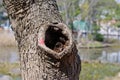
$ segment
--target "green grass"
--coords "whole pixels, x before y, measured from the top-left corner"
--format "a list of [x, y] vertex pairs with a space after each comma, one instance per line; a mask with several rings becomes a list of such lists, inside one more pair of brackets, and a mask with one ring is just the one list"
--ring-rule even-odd
[[[80, 80], [104, 80], [105, 77], [109, 77], [114, 76], [119, 72], [120, 72], [120, 66], [118, 65], [112, 64], [108, 64], [94, 63], [82, 62], [82, 70], [80, 74]], [[16, 77], [20, 77], [20, 73], [19, 75], [17, 74], [18, 75], [11, 73], [10, 74], [10, 70], [15, 68], [19, 68], [19, 64], [17, 63], [9, 64], [11, 63], [0, 63], [0, 74], [12, 76], [10, 77], [13, 77], [14, 80]]]
[[90, 42], [87, 46], [91, 48], [93, 47], [94, 48], [98, 48], [103, 46], [103, 44], [99, 42], [95, 41], [96, 42]]
[[115, 76], [119, 71], [120, 73], [120, 66], [111, 64], [107, 64], [95, 63], [82, 63], [82, 70], [80, 76], [80, 80], [104, 80], [105, 77]]
[[100, 48], [105, 46], [100, 42], [94, 41], [89, 41], [87, 42], [82, 42], [80, 46], [77, 47], [88, 48]]
[[13, 77], [20, 76], [18, 74], [14, 74], [10, 72], [12, 69], [19, 68], [19, 64], [17, 63], [10, 63], [12, 64], [8, 63], [0, 63], [0, 74], [7, 75], [9, 75]]

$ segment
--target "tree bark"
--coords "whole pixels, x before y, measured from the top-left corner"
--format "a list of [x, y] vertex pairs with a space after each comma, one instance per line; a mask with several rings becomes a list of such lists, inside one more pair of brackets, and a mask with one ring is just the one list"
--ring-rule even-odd
[[73, 41], [71, 32], [68, 27], [64, 24], [62, 23], [62, 19], [58, 11], [58, 6], [57, 8], [56, 0], [4, 0], [5, 6], [7, 10], [12, 26], [13, 29], [15, 33], [15, 37], [18, 43], [18, 47], [20, 55], [21, 70], [22, 80], [79, 80], [79, 75], [81, 67], [80, 68], [81, 62], [80, 64], [80, 59], [77, 53], [77, 49], [76, 46]]

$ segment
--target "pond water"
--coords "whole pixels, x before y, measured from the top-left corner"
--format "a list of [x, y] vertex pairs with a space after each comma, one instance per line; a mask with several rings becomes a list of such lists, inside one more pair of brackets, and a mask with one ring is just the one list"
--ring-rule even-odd
[[19, 62], [19, 59], [18, 52], [17, 48], [13, 47], [3, 47], [5, 48], [1, 47], [0, 48], [0, 63], [4, 63], [4, 62], [8, 63], [6, 62], [10, 63], [14, 63]]
[[[79, 49], [79, 53], [82, 60], [98, 60], [103, 62], [116, 63], [120, 63], [120, 47], [118, 48], [112, 48], [108, 47], [110, 48], [106, 48], [92, 49]], [[3, 47], [5, 48], [1, 47], [0, 48], [0, 63], [6, 62], [10, 63], [14, 63], [19, 62], [19, 57], [17, 48], [13, 47]]]
[[106, 48], [94, 49], [79, 49], [79, 52], [81, 59], [86, 61], [93, 60], [97, 60], [104, 63], [120, 63], [120, 48], [112, 48], [108, 47], [110, 48]]
[[[98, 60], [102, 62], [116, 63], [120, 63], [120, 47], [118, 48], [107, 48], [93, 49], [79, 49], [79, 53], [82, 60]], [[0, 63], [6, 62], [10, 63], [14, 63], [19, 62], [19, 57], [17, 48], [13, 47], [10, 48], [10, 47], [1, 48], [0, 46]]]
[[[102, 62], [115, 63], [120, 63], [120, 48], [102, 48], [100, 49], [79, 49], [79, 53], [82, 60], [98, 60]], [[4, 62], [13, 63], [19, 62], [19, 57], [17, 48], [14, 47], [12, 48], [9, 47], [3, 48], [0, 47], [0, 63], [6, 63]], [[19, 77], [15, 78], [12, 80], [21, 80], [21, 78]], [[1, 75], [0, 78], [2, 78]], [[4, 76], [6, 76], [5, 74]]]

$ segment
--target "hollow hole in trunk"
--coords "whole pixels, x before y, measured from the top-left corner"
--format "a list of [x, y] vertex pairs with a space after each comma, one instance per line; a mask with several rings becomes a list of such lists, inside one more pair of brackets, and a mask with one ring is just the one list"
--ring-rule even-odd
[[58, 27], [54, 26], [49, 26], [45, 33], [45, 45], [49, 48], [53, 50], [58, 53], [62, 51], [63, 51], [63, 50], [67, 45], [68, 47], [69, 41], [68, 36], [67, 35], [62, 33], [64, 31]]

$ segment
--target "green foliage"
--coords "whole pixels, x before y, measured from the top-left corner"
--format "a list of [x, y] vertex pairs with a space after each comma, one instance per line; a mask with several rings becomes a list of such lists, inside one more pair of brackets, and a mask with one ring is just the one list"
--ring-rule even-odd
[[74, 14], [74, 16], [76, 16], [80, 14], [80, 8], [78, 6]]
[[117, 8], [116, 6], [115, 11], [116, 14], [115, 14], [117, 17], [120, 16], [120, 4], [117, 4]]
[[6, 11], [5, 10], [3, 3], [0, 2], [0, 12]]
[[94, 33], [96, 33], [100, 30], [100, 26], [98, 26], [95, 22], [93, 25], [93, 29]]
[[112, 20], [112, 16], [107, 16], [105, 19], [105, 21], [107, 21]]
[[72, 21], [70, 22], [68, 27], [69, 27], [72, 31], [74, 27], [73, 26], [73, 22]]
[[115, 0], [98, 0], [98, 3], [96, 5], [97, 9], [99, 7], [103, 7], [103, 9], [107, 8], [105, 9], [111, 9], [117, 7], [117, 4]]
[[89, 4], [88, 0], [85, 0], [84, 4], [80, 7], [81, 11], [81, 16], [82, 14], [81, 18], [82, 16], [82, 20], [86, 20], [85, 19], [89, 14]]
[[[64, 22], [68, 21], [75, 19], [73, 18], [80, 14], [79, 1], [80, 0], [57, 0], [58, 6], [60, 11], [62, 15], [62, 19], [63, 17]], [[69, 23], [71, 22], [67, 22]]]
[[102, 34], [98, 33], [94, 33], [93, 36], [94, 36], [94, 40], [98, 41], [103, 42], [104, 38], [104, 36]]
[[104, 36], [97, 32], [100, 30], [100, 26], [96, 25], [98, 24], [93, 24], [93, 38], [94, 40], [102, 42], [104, 40]]
[[[110, 20], [115, 17], [116, 14], [116, 11], [117, 11], [117, 13], [119, 14], [120, 11], [120, 7], [118, 5], [115, 0], [97, 0], [97, 3], [96, 4], [94, 4], [94, 6], [93, 6], [93, 13], [92, 14], [93, 14], [93, 16], [95, 19], [101, 19], [101, 15], [105, 16], [105, 19], [107, 21]], [[106, 13], [106, 12], [108, 12]], [[116, 9], [117, 9], [117, 10]], [[104, 13], [105, 12], [105, 13]]]
[[115, 26], [119, 28], [120, 28], [120, 21], [116, 23]]

